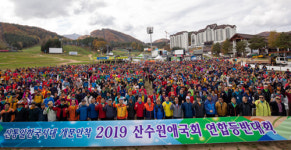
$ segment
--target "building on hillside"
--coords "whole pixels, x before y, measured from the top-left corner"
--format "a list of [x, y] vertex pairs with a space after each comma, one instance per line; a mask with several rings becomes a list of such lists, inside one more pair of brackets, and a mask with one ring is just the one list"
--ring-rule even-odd
[[249, 42], [248, 42], [252, 37], [253, 39], [254, 35], [246, 34], [237, 33], [235, 34], [229, 39], [232, 44], [233, 48], [233, 52], [232, 53], [236, 56], [241, 56], [241, 54], [238, 54], [236, 50], [236, 46], [237, 42], [242, 41], [246, 41], [247, 45], [246, 49], [246, 53], [252, 52], [251, 51], [251, 49], [249, 47]]
[[192, 48], [197, 47], [210, 46], [214, 43], [218, 43], [217, 42], [221, 43], [227, 39], [230, 39], [236, 32], [236, 26], [234, 25], [224, 25], [210, 24], [212, 25], [207, 25], [205, 28], [198, 31], [191, 32], [191, 46]]
[[172, 35], [170, 35], [170, 47], [171, 49], [175, 47], [183, 49], [188, 50], [189, 42], [189, 38], [188, 33], [187, 31], [183, 31]]

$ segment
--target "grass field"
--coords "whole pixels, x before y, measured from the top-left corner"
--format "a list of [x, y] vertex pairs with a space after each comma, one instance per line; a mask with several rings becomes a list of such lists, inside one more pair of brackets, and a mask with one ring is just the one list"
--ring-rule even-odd
[[[93, 51], [89, 48], [78, 47], [78, 46], [65, 45], [63, 48], [64, 52], [64, 54], [45, 54], [40, 51], [40, 46], [36, 46], [26, 49], [24, 49], [20, 52], [8, 52], [0, 53], [0, 69], [14, 69], [22, 67], [33, 67], [48, 66], [52, 66], [70, 64], [85, 64], [97, 62], [95, 57], [101, 56], [105, 56], [105, 54], [101, 55], [102, 54], [95, 51]], [[112, 52], [115, 54], [113, 55], [128, 56], [128, 54], [126, 50], [116, 50]], [[70, 56], [69, 53], [71, 51], [77, 51], [79, 55], [75, 56]], [[134, 51], [131, 53], [134, 57], [140, 54], [140, 52]]]

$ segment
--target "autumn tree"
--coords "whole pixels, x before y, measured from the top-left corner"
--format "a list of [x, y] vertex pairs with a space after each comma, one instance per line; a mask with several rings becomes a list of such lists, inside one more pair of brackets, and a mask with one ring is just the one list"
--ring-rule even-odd
[[275, 31], [271, 31], [268, 37], [267, 36], [268, 42], [268, 47], [271, 48], [276, 48], [276, 41], [278, 38], [278, 37], [280, 34]]
[[212, 49], [211, 50], [213, 55], [218, 56], [219, 56], [219, 54], [221, 51], [221, 47], [220, 43], [216, 43], [212, 45]]
[[138, 49], [138, 44], [136, 42], [132, 42], [131, 45], [132, 49], [134, 50]]
[[107, 49], [106, 44], [107, 46], [107, 42], [105, 41], [94, 39], [93, 42], [93, 46], [95, 50], [100, 50], [104, 53], [106, 53]]
[[238, 42], [237, 42], [236, 46], [236, 50], [238, 54], [243, 54], [244, 58], [245, 56], [247, 44], [246, 41], [240, 41]]
[[232, 47], [231, 42], [227, 39], [222, 43], [221, 47], [222, 53], [225, 55], [229, 53], [232, 49]]
[[260, 53], [260, 50], [266, 46], [268, 44], [265, 42], [265, 38], [264, 38], [260, 36], [255, 35], [255, 36], [250, 39], [249, 41], [250, 45], [249, 46], [251, 50], [251, 54], [252, 52], [252, 50], [259, 50]]

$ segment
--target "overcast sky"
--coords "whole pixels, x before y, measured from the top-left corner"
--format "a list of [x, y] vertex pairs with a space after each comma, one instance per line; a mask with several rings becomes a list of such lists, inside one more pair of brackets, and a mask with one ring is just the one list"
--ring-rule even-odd
[[11, 0], [1, 0], [0, 7], [0, 22], [7, 22], [40, 27], [57, 33], [61, 35], [75, 33], [83, 35], [88, 34], [95, 29], [110, 28], [130, 35], [145, 42], [149, 42], [149, 37], [146, 32], [146, 26], [154, 26], [153, 40], [166, 37], [165, 31], [171, 34], [181, 31], [195, 31], [204, 28], [206, 25], [215, 23], [220, 24], [226, 24], [237, 25], [237, 33], [244, 33], [253, 34], [265, 31], [275, 30], [280, 31], [291, 31], [291, 0], [103, 0]]

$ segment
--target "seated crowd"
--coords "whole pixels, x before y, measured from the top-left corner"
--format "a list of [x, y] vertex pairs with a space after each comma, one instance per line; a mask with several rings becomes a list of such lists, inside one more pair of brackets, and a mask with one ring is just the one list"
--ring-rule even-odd
[[107, 64], [81, 65], [69, 65], [57, 67], [20, 68], [13, 70], [0, 70], [0, 113], [2, 122], [47, 121], [85, 121], [89, 120], [93, 121], [102, 120], [138, 120], [190, 118], [241, 116], [285, 116], [290, 113], [291, 95], [291, 82], [289, 69], [285, 72], [277, 72], [273, 70], [266, 70], [265, 66], [261, 69], [257, 66], [253, 69], [248, 65], [240, 66], [242, 65], [221, 59], [211, 59], [209, 60], [174, 62], [150, 62]]

